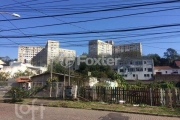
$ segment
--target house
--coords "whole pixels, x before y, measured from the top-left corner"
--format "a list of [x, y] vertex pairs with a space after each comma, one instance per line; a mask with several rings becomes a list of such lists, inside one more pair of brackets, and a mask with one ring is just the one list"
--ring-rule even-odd
[[[72, 94], [76, 96], [75, 97], [77, 96], [77, 85], [76, 85], [78, 80], [78, 76], [74, 76], [72, 75], [70, 76], [66, 74], [58, 73], [52, 73], [52, 77], [56, 77], [58, 78], [58, 81], [53, 83], [51, 87], [55, 89], [52, 89], [52, 96], [58, 96], [62, 98], [64, 96], [63, 91], [65, 85], [66, 88], [65, 92], [66, 96], [72, 96]], [[32, 87], [42, 87], [46, 85], [48, 78], [50, 78], [51, 77], [51, 73], [47, 72], [45, 73], [44, 73], [37, 75], [31, 77], [32, 85]], [[36, 94], [36, 96], [41, 97], [49, 97], [49, 90], [47, 87], [46, 89], [42, 89], [44, 90], [37, 93], [39, 94]]]
[[18, 84], [19, 88], [26, 89], [31, 89], [32, 87], [32, 83], [29, 77], [27, 76], [22, 76], [17, 78], [16, 77], [16, 81]]
[[180, 74], [180, 68], [175, 68], [168, 66], [155, 66], [154, 69], [154, 75], [162, 75], [167, 74], [165, 75], [170, 74]]
[[175, 69], [176, 68], [180, 68], [180, 61], [175, 61], [174, 64]]
[[[38, 75], [33, 76], [30, 78], [34, 86], [35, 85], [42, 85], [46, 84], [47, 79], [51, 77], [51, 73], [50, 72], [46, 72]], [[53, 77], [57, 77], [58, 79], [59, 84], [61, 87], [64, 83], [65, 81], [65, 86], [68, 86], [69, 79], [69, 75], [60, 73], [54, 73], [53, 71], [52, 76]], [[78, 77], [77, 75], [76, 77], [71, 75], [70, 78], [70, 83], [73, 83]]]

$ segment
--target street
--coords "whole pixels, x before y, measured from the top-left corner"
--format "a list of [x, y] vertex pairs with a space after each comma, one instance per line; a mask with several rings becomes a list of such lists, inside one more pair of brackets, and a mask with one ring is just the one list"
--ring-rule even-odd
[[145, 115], [133, 114], [121, 113], [102, 111], [89, 110], [79, 109], [66, 108], [54, 107], [48, 107], [36, 106], [26, 105], [28, 106], [23, 105], [11, 104], [4, 103], [0, 103], [0, 120], [42, 120], [40, 119], [45, 120], [179, 120], [180, 118], [166, 117], [155, 116]]

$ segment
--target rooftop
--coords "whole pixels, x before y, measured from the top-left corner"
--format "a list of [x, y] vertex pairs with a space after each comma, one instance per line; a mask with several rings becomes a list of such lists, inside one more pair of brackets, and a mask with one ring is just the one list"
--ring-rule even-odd
[[154, 69], [158, 70], [163, 69], [174, 69], [169, 66], [154, 66]]
[[180, 69], [180, 61], [175, 61], [175, 63]]

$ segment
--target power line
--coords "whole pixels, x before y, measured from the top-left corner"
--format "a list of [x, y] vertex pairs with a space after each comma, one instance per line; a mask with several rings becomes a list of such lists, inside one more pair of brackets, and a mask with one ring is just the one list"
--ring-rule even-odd
[[[17, 26], [15, 25], [10, 21], [2, 14], [1, 14], [3, 17], [9, 21], [9, 23], [17, 29], [24, 35], [27, 35], [24, 33], [20, 30], [19, 30]], [[30, 38], [29, 39], [38, 45], [35, 41]]]
[[[81, 23], [86, 22], [90, 22], [102, 20], [112, 19], [116, 18], [125, 17], [137, 15], [144, 14], [153, 13], [157, 12], [168, 11], [173, 10], [180, 9], [180, 7], [176, 8], [168, 9], [161, 10], [158, 10], [146, 12], [142, 12], [138, 13], [130, 14], [117, 16], [107, 17], [95, 19], [85, 20], [81, 21], [67, 22], [56, 24], [51, 24], [36, 26], [29, 27], [19, 28], [20, 29], [25, 29], [34, 28], [38, 28], [41, 27], [39, 28], [43, 27], [56, 26], [68, 24]], [[18, 29], [10, 29], [6, 30], [0, 30], [3, 31], [7, 31], [16, 30]], [[50, 14], [49, 16], [51, 16]]]
[[[171, 0], [173, 1], [168, 1], [158, 2], [150, 3], [138, 5], [125, 6], [121, 7], [106, 9], [96, 10], [88, 11], [80, 12], [70, 13], [58, 15], [48, 15], [42, 16], [30, 17], [18, 19], [10, 19], [11, 21], [16, 20], [24, 20], [31, 19], [46, 18], [50, 17], [54, 16], [52, 17], [66, 16], [70, 15], [85, 14], [89, 13], [102, 12], [116, 10], [124, 9], [129, 8], [139, 7], [146, 6], [157, 5], [162, 4], [166, 4], [180, 2], [179, 0]], [[0, 20], [1, 21], [7, 21], [5, 20]]]

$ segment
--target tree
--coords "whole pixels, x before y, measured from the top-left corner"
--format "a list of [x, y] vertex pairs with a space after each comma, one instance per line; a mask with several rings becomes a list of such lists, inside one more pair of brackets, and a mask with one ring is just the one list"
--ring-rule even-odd
[[7, 81], [9, 76], [9, 73], [4, 72], [0, 72], [0, 81]]
[[[52, 71], [53, 69], [53, 72], [58, 73], [66, 73], [67, 74], [68, 73], [68, 69], [64, 67], [60, 64], [61, 63], [57, 61], [59, 60], [55, 59], [53, 62], [52, 66], [53, 64], [52, 68], [53, 67]], [[50, 72], [51, 70], [51, 64], [48, 65], [48, 70], [46, 71]]]
[[52, 90], [52, 86], [53, 82], [57, 82], [58, 80], [58, 78], [54, 76], [53, 76], [51, 80], [51, 77], [48, 78], [46, 82], [48, 83], [46, 84], [50, 86], [50, 96], [51, 98]]
[[179, 56], [176, 50], [172, 49], [173, 48], [169, 48], [165, 51], [167, 52], [164, 52], [164, 56], [167, 60], [168, 58], [169, 64], [173, 62], [173, 61], [178, 59], [179, 57]]
[[123, 77], [123, 76], [116, 72], [115, 71], [113, 78], [114, 76], [113, 80], [116, 80], [118, 84], [118, 86], [123, 88], [127, 87], [128, 83], [126, 81]]
[[21, 76], [33, 76], [34, 74], [34, 73], [27, 70], [26, 70], [23, 72], [19, 70], [18, 72], [14, 73], [13, 78], [17, 78]]
[[154, 63], [154, 66], [160, 66], [161, 64], [161, 57], [157, 54], [149, 54], [146, 56], [152, 59], [153, 59]]

